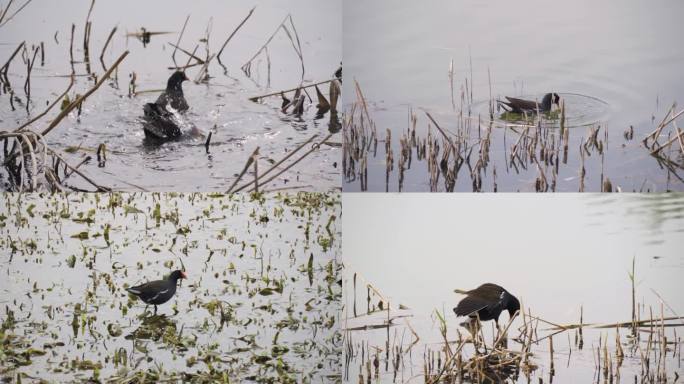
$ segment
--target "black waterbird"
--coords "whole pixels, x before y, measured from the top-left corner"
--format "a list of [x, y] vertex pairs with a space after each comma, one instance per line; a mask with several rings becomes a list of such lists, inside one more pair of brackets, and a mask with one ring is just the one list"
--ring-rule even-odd
[[170, 300], [175, 294], [178, 280], [187, 278], [186, 272], [179, 270], [174, 270], [166, 279], [151, 281], [137, 286], [126, 288], [129, 293], [138, 297], [144, 302], [149, 305], [155, 305], [155, 314], [157, 313], [157, 305], [162, 304]]
[[182, 133], [178, 123], [180, 123], [174, 114], [167, 109], [167, 105], [181, 113], [187, 111], [189, 107], [182, 90], [182, 82], [189, 80], [183, 71], [176, 71], [168, 80], [166, 89], [157, 99], [154, 103], [148, 103], [144, 105], [144, 131], [146, 136], [154, 139], [165, 140], [172, 139], [180, 137]]
[[494, 320], [498, 326], [498, 318], [503, 310], [507, 310], [512, 318], [520, 308], [520, 303], [516, 297], [500, 286], [490, 283], [485, 283], [475, 289], [467, 291], [457, 290], [455, 292], [464, 294], [467, 296], [458, 303], [457, 307], [453, 308], [454, 313], [458, 316], [467, 316], [473, 319], [478, 318], [482, 321]]
[[536, 113], [538, 108], [540, 112], [550, 112], [553, 104], [559, 105], [560, 97], [557, 93], [548, 93], [543, 96], [541, 103], [535, 102], [537, 101], [514, 98], [506, 96], [507, 101], [496, 100], [506, 111], [520, 114], [527, 113]]

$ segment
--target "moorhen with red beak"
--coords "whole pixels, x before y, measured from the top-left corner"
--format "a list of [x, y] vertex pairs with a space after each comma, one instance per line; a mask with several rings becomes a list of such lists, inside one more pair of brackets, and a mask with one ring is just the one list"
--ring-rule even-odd
[[501, 287], [495, 284], [489, 283], [485, 283], [475, 289], [467, 291], [456, 290], [455, 292], [465, 294], [465, 298], [461, 300], [453, 310], [457, 316], [467, 316], [473, 319], [478, 318], [482, 321], [495, 320], [498, 329], [498, 318], [503, 310], [507, 310], [512, 318], [520, 308], [520, 303], [517, 298]]
[[155, 305], [155, 314], [157, 313], [157, 305], [162, 304], [170, 300], [175, 295], [178, 280], [188, 278], [184, 271], [179, 270], [175, 270], [165, 279], [148, 282], [137, 286], [126, 288], [128, 292], [140, 298], [144, 302], [149, 305]]

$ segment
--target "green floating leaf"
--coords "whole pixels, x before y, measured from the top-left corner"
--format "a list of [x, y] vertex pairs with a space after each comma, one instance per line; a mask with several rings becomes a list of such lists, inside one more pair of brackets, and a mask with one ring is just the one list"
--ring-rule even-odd
[[124, 208], [125, 215], [130, 213], [133, 214], [141, 214], [145, 212], [141, 210], [134, 206], [128, 205], [127, 204]]
[[85, 240], [89, 239], [89, 235], [87, 231], [83, 231], [83, 232], [78, 233], [71, 236], [71, 238], [76, 238], [81, 240]]
[[264, 296], [268, 296], [273, 294], [275, 291], [271, 288], [270, 288], [267, 287], [260, 290], [259, 289], [259, 294]]

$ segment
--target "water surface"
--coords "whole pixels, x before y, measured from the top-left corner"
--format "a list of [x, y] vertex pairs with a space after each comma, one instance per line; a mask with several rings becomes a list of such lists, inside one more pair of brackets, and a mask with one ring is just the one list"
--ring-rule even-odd
[[[301, 119], [280, 113], [280, 97], [266, 99], [263, 103], [250, 102], [248, 98], [298, 86], [301, 82], [308, 83], [330, 79], [341, 60], [341, 2], [292, 2], [256, 1], [245, 3], [213, 1], [195, 5], [183, 1], [123, 2], [96, 2], [90, 15], [91, 27], [89, 65], [84, 63], [83, 34], [90, 1], [53, 2], [35, 0], [1, 29], [0, 53], [3, 63], [23, 40], [30, 47], [44, 43], [45, 59], [42, 64], [39, 55], [31, 76], [31, 103], [27, 114], [23, 87], [27, 70], [19, 57], [10, 66], [9, 77], [18, 98], [13, 109], [6, 94], [0, 106], [0, 121], [6, 129], [13, 129], [44, 110], [46, 105], [66, 89], [72, 72], [69, 53], [72, 22], [75, 26], [73, 53], [76, 83], [69, 95], [73, 101], [76, 94], [82, 94], [94, 84], [92, 73], [99, 78], [125, 50], [131, 51], [115, 72], [113, 81], [108, 81], [85, 102], [79, 116], [75, 111], [47, 136], [48, 144], [60, 150], [80, 148], [65, 157], [76, 165], [103, 143], [108, 152], [106, 167], [100, 169], [94, 160], [80, 168], [102, 185], [123, 190], [160, 190], [189, 191], [226, 190], [256, 147], [260, 147], [260, 161], [262, 171], [317, 133], [320, 139], [338, 128], [330, 123], [330, 114], [315, 120], [316, 92], [310, 88], [313, 105], [307, 99], [305, 112]], [[227, 45], [220, 58], [223, 66], [212, 60], [207, 83], [184, 82], [184, 91], [190, 105], [185, 130], [196, 127], [203, 136], [159, 146], [143, 146], [142, 105], [155, 100], [172, 72], [174, 48], [169, 43], [177, 44], [185, 19], [190, 16], [179, 46], [203, 58], [216, 53], [254, 6], [253, 14]], [[303, 188], [327, 190], [339, 188], [338, 140], [333, 139], [269, 185], [273, 188]], [[290, 14], [295, 28], [287, 22], [287, 32], [300, 38], [305, 71], [284, 29], [277, 29]], [[268, 56], [262, 53], [254, 59], [249, 78], [241, 69], [277, 30], [268, 46]], [[59, 111], [57, 106], [31, 129], [42, 131]], [[150, 32], [168, 32], [151, 36], [147, 45], [135, 36], [142, 28]], [[179, 51], [174, 54], [179, 67], [187, 64], [189, 56]], [[99, 57], [113, 27], [118, 27], [100, 63]], [[197, 80], [200, 65], [186, 70], [191, 80]], [[129, 97], [129, 86], [134, 73], [137, 96]], [[206, 153], [204, 143], [209, 132], [213, 132], [210, 153]], [[320, 90], [328, 97], [328, 87], [325, 83]], [[77, 177], [69, 181], [82, 188]]]
[[[5, 193], [0, 208], [0, 253], [3, 283], [0, 289], [2, 354], [0, 375], [5, 379], [75, 381], [92, 379], [149, 382], [169, 381], [324, 382], [339, 380], [339, 323], [341, 292], [339, 281], [339, 195], [301, 194], [263, 196], [244, 194], [228, 196], [201, 194], [79, 194], [42, 196]], [[161, 278], [172, 270], [185, 268], [188, 279], [182, 280], [174, 298], [158, 307], [158, 314], [130, 295], [123, 288]]]
[[[442, 340], [435, 311], [445, 313], [450, 340], [455, 339], [457, 330], [466, 334], [452, 310], [463, 296], [455, 294], [453, 289], [472, 289], [486, 282], [498, 283], [518, 297], [531, 313], [555, 324], [578, 324], [582, 307], [584, 323], [609, 324], [631, 320], [631, 281], [629, 277], [635, 262], [636, 299], [642, 319], [661, 316], [661, 302], [664, 316], [678, 316], [684, 313], [681, 278], [684, 266], [682, 232], [684, 221], [684, 195], [609, 195], [503, 196], [471, 195], [459, 197], [440, 195], [372, 195], [344, 194], [344, 208], [345, 309], [348, 328], [386, 323], [387, 311], [366, 315], [368, 305], [377, 307], [379, 301], [389, 302], [394, 325], [389, 334], [394, 344], [405, 346], [401, 374], [405, 383], [414, 375], [422, 375], [424, 350], [439, 350]], [[608, 337], [611, 354], [615, 348], [615, 329], [584, 329], [584, 349], [577, 349], [574, 330], [554, 337], [556, 361], [554, 382], [588, 382], [596, 375], [593, 355], [601, 337]], [[383, 329], [352, 332], [347, 337], [357, 348], [364, 343], [378, 347], [384, 357], [387, 332]], [[546, 340], [533, 347], [534, 361], [540, 368], [532, 375], [547, 379], [549, 371], [548, 345]], [[639, 354], [627, 354], [621, 369], [622, 379], [641, 373]], [[679, 356], [670, 356], [668, 363], [669, 375], [682, 374]], [[676, 328], [676, 337], [668, 330], [673, 351], [679, 351], [681, 328]], [[410, 354], [407, 347], [413, 339], [406, 320], [421, 338]], [[380, 294], [373, 293], [371, 303], [367, 303], [366, 284], [371, 284]], [[357, 377], [358, 361], [354, 360], [350, 367], [350, 381]], [[621, 329], [622, 342], [628, 351], [627, 329]], [[392, 369], [383, 373], [383, 381], [392, 378]], [[511, 329], [517, 329], [523, 322], [517, 317]], [[502, 313], [501, 324], [506, 325], [509, 316]], [[354, 273], [357, 279], [356, 299], [354, 300]], [[509, 342], [509, 348], [519, 348], [518, 344]], [[545, 329], [551, 326], [542, 323], [538, 330]], [[358, 317], [352, 316], [355, 304]]]
[[[478, 137], [477, 122], [488, 118], [488, 100], [511, 96], [538, 99], [547, 92], [584, 96], [598, 101], [589, 105], [568, 100], [568, 119], [576, 119], [591, 110], [591, 119], [579, 119], [600, 128], [601, 138], [608, 129], [605, 156], [592, 153], [585, 160], [587, 191], [601, 191], [601, 176], [609, 177], [613, 185], [625, 191], [683, 190], [681, 175], [676, 176], [649, 154], [640, 142], [663, 118], [672, 104], [684, 100], [684, 81], [680, 75], [684, 60], [684, 51], [678, 48], [679, 15], [684, 11], [684, 5], [678, 1], [665, 1], [654, 5], [636, 1], [597, 3], [585, 1], [548, 4], [541, 1], [531, 0], [516, 3], [467, 1], [455, 2], [437, 0], [420, 3], [373, 2], [347, 1], [344, 7], [344, 50], [346, 75], [359, 83], [370, 106], [370, 112], [382, 141], [388, 128], [392, 131], [395, 167], [399, 151], [398, 136], [407, 129], [409, 108], [418, 114], [418, 135], [427, 136], [428, 119], [422, 110], [428, 110], [443, 127], [455, 132], [461, 110], [475, 126], [472, 136]], [[506, 140], [502, 129], [495, 129], [491, 145], [491, 160], [482, 190], [492, 191], [496, 182], [499, 191], [534, 191], [538, 169], [533, 164], [526, 170], [515, 170], [506, 165], [507, 153], [518, 136], [509, 131]], [[402, 188], [396, 171], [385, 181], [385, 154], [381, 150], [369, 157], [367, 190], [430, 191], [424, 162], [414, 164], [406, 173]], [[570, 131], [570, 157], [558, 172], [557, 191], [578, 191], [580, 161], [578, 147], [590, 134], [585, 123]], [[463, 172], [454, 189], [460, 191], [472, 191], [468, 175]], [[681, 173], [682, 156], [676, 145], [669, 155], [675, 161], [674, 171]], [[344, 189], [352, 191], [363, 189], [358, 178], [346, 178]], [[357, 98], [353, 91], [343, 95], [347, 106]], [[633, 140], [627, 140], [622, 136], [632, 125], [634, 130]], [[449, 72], [453, 60], [453, 105]], [[662, 133], [661, 143], [666, 141], [671, 127]], [[605, 103], [600, 114], [593, 109]], [[441, 181], [438, 190], [446, 190]], [[498, 178], [492, 176], [495, 167]]]

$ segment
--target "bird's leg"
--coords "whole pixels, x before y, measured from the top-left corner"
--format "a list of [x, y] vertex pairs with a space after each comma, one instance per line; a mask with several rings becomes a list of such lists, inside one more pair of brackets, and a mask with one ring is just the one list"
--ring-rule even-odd
[[[501, 330], [498, 323], [498, 319], [495, 319], [496, 328], [497, 330], [495, 338], [494, 339], [496, 343], [496, 341], [500, 337], [501, 331]], [[496, 348], [496, 345], [492, 346], [495, 348]]]
[[477, 317], [473, 318], [471, 323], [472, 325], [473, 338], [476, 354], [479, 354], [479, 346], [480, 342], [483, 346], [485, 355], [487, 353], [486, 342], [485, 344], [484, 336], [481, 334], [482, 326], [478, 315]]
[[155, 310], [154, 311], [154, 315], [158, 314], [157, 313], [157, 305], [154, 305]]

